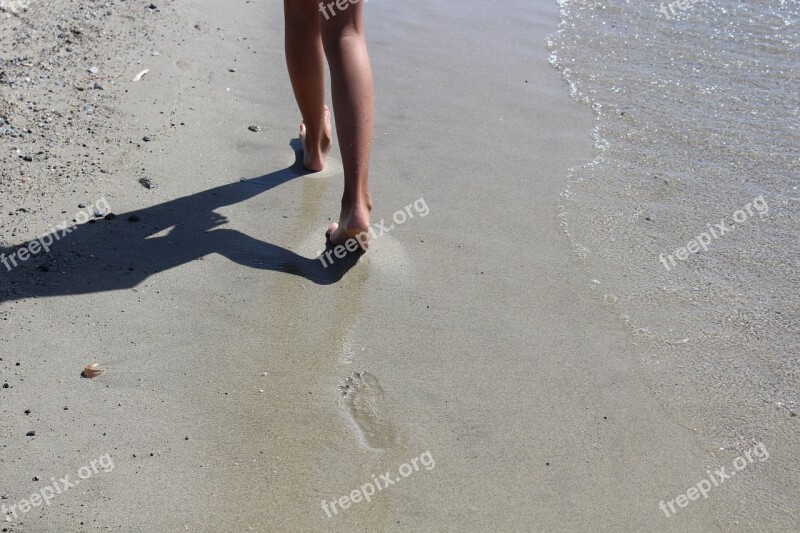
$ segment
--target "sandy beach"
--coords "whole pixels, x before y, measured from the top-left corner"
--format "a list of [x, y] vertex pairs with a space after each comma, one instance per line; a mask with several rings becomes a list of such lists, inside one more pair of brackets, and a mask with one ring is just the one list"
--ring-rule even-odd
[[[591, 109], [572, 100], [566, 83], [547, 61], [546, 39], [558, 28], [558, 7], [548, 1], [489, 3], [373, 1], [365, 9], [376, 87], [376, 117], [372, 164], [373, 222], [385, 228], [361, 260], [325, 266], [316, 256], [325, 248], [324, 229], [337, 214], [343, 181], [337, 145], [326, 171], [307, 175], [298, 163], [298, 112], [284, 64], [282, 6], [279, 2], [51, 2], [46, 6], [31, 0], [26, 10], [0, 13], [4, 67], [0, 115], [22, 135], [2, 134], [2, 250], [7, 256], [72, 218], [88, 220], [11, 270], [0, 266], [0, 383], [0, 500], [6, 515], [2, 531], [576, 531], [725, 530], [709, 509], [730, 504], [737, 494], [723, 486], [667, 517], [659, 505], [695, 486], [715, 460], [713, 448], [683, 423], [645, 376], [627, 324], [594, 296], [571, 244], [559, 228], [557, 205], [570, 169], [594, 158]], [[22, 512], [20, 502], [53, 486], [52, 497]], [[766, 529], [782, 530], [796, 517], [765, 517]], [[92, 380], [80, 376], [85, 366], [96, 362], [104, 372]], [[776, 469], [791, 459], [775, 450], [767, 463]], [[61, 32], [56, 53], [42, 43]], [[61, 9], [64, 21], [36, 22]]]

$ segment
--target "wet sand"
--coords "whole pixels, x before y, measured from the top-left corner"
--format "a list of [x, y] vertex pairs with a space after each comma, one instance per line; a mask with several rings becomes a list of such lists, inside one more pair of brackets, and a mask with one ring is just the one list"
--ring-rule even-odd
[[[118, 89], [111, 117], [131, 143], [107, 162], [118, 178], [85, 193], [106, 196], [118, 218], [77, 229], [55, 255], [67, 264], [35, 279], [28, 270], [11, 272], [15, 293], [3, 295], [3, 379], [14, 386], [3, 392], [2, 491], [12, 503], [108, 453], [115, 465], [6, 525], [10, 531], [129, 529], [160, 531], [486, 530], [598, 530], [710, 529], [703, 507], [725, 497], [723, 491], [667, 519], [657, 505], [700, 480], [711, 455], [664, 411], [643, 380], [623, 323], [592, 299], [568, 242], [559, 231], [555, 210], [568, 168], [592, 159], [590, 112], [570, 99], [565, 84], [547, 63], [545, 40], [558, 24], [555, 5], [514, 1], [503, 6], [373, 2], [367, 6], [370, 47], [376, 77], [377, 109], [372, 175], [375, 220], [395, 225], [354, 266], [326, 269], [316, 259], [326, 226], [336, 214], [343, 180], [336, 157], [321, 175], [301, 175], [292, 143], [299, 120], [284, 67], [280, 4], [202, 2], [165, 8], [149, 54], [128, 73], [151, 70], [142, 80]], [[341, 498], [388, 472], [396, 483], [328, 517], [322, 502]], [[430, 212], [399, 223], [389, 219], [421, 198]], [[94, 381], [78, 377], [82, 367], [96, 361], [107, 371]], [[147, 191], [135, 182], [145, 174], [159, 184]], [[416, 471], [400, 470], [418, 458]]]

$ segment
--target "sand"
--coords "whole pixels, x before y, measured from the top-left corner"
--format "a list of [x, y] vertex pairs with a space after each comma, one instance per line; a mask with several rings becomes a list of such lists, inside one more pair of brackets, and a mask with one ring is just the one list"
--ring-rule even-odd
[[[117, 74], [105, 107], [111, 140], [96, 158], [108, 173], [49, 185], [47, 199], [14, 236], [4, 234], [6, 246], [25, 243], [78, 211], [77, 205], [106, 198], [117, 218], [82, 225], [54, 250], [46, 273], [29, 264], [4, 275], [1, 378], [11, 386], [1, 391], [0, 504], [12, 505], [67, 474], [81, 483], [5, 523], [8, 531], [81, 530], [207, 531], [442, 530], [697, 530], [714, 528], [703, 509], [725, 498], [724, 489], [667, 519], [658, 506], [701, 480], [711, 455], [664, 411], [640, 374], [627, 331], [619, 319], [595, 301], [555, 216], [568, 168], [592, 159], [591, 111], [570, 100], [565, 84], [547, 63], [545, 39], [557, 26], [556, 8], [548, 2], [463, 5], [455, 2], [370, 2], [367, 9], [377, 108], [372, 177], [375, 221], [393, 225], [351, 269], [323, 268], [315, 258], [324, 245], [322, 232], [336, 212], [343, 181], [337, 155], [323, 174], [301, 176], [292, 144], [299, 118], [285, 71], [280, 3], [201, 1], [156, 7], [149, 33], [120, 35], [121, 51], [100, 66]], [[365, 485], [386, 474], [394, 483], [364, 501]], [[105, 373], [92, 381], [79, 376], [87, 363], [99, 363]], [[362, 502], [322, 507], [359, 489]], [[32, 162], [31, 175], [44, 175], [46, 163]], [[49, 97], [63, 104], [74, 95], [56, 92]], [[158, 185], [147, 190], [137, 182], [145, 176]], [[151, 71], [138, 82], [128, 81], [145, 67]], [[4, 200], [4, 213], [25, 202]], [[397, 224], [396, 211], [416, 215]], [[130, 23], [110, 17], [109, 29]]]

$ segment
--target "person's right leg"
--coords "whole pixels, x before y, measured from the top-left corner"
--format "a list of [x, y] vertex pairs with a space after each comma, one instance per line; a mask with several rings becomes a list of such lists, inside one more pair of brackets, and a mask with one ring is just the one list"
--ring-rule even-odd
[[316, 0], [284, 0], [286, 61], [295, 97], [303, 119], [300, 129], [300, 139], [303, 145], [304, 155], [304, 165], [307, 169], [315, 172], [323, 169], [326, 157], [331, 145], [330, 113], [325, 105], [325, 64], [320, 31], [320, 13]]
[[333, 105], [337, 126], [337, 135], [340, 147], [345, 179], [339, 223], [331, 225], [327, 232], [333, 245], [342, 244], [369, 229], [372, 203], [368, 188], [370, 151], [373, 125], [373, 82], [362, 18], [362, 1], [355, 4], [349, 4], [345, 10], [338, 10], [334, 4], [335, 14], [324, 18], [320, 15], [322, 42], [331, 72]]

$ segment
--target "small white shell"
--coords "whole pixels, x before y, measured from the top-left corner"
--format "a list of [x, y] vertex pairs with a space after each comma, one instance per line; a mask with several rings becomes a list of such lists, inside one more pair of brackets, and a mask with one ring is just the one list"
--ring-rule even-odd
[[135, 76], [131, 81], [136, 82], [140, 80], [144, 75], [150, 72], [150, 70], [148, 69], [144, 69]]

